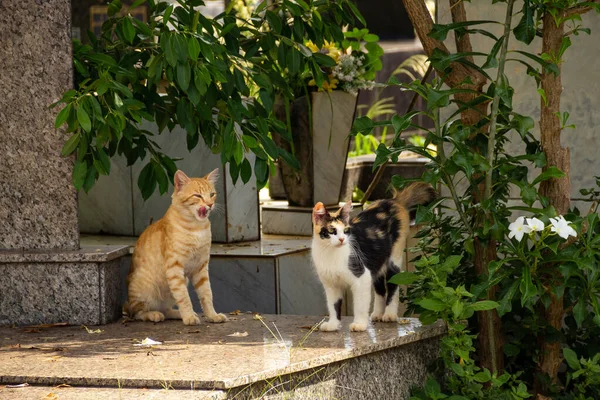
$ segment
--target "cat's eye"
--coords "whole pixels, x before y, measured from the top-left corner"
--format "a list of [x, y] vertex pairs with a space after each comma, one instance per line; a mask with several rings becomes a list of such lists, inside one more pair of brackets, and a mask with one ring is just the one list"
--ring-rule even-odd
[[213, 197], [215, 197], [216, 193], [215, 192], [211, 192], [210, 195], [211, 199]]
[[330, 234], [336, 235], [337, 233], [337, 232], [336, 228], [330, 228], [329, 231]]
[[204, 200], [202, 195], [200, 194], [194, 194], [194, 197], [200, 198], [200, 199]]
[[345, 234], [349, 233], [350, 229], [351, 228], [347, 227], [344, 229], [344, 233], [347, 233]]

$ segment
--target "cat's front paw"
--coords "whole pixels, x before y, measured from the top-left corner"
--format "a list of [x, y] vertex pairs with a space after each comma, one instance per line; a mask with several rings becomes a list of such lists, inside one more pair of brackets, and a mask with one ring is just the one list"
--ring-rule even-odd
[[335, 331], [339, 330], [341, 323], [337, 321], [326, 321], [328, 322], [324, 322], [319, 325], [319, 330], [324, 332], [328, 332]]
[[200, 324], [200, 320], [198, 316], [194, 313], [193, 314], [182, 316], [182, 320], [185, 325], [198, 325]]
[[158, 311], [149, 311], [144, 314], [142, 319], [146, 321], [158, 322], [162, 322], [165, 318], [164, 314]]
[[206, 316], [206, 318], [209, 322], [214, 323], [220, 323], [224, 322], [228, 320], [226, 316], [225, 315], [220, 313], [221, 314], [216, 314], [212, 316]]
[[381, 321], [384, 322], [397, 322], [398, 318], [397, 314], [390, 313], [386, 313], [381, 317]]
[[373, 322], [377, 322], [382, 321], [382, 314], [373, 312], [370, 317]]
[[350, 331], [357, 332], [359, 332], [366, 331], [368, 324], [367, 322], [354, 322], [350, 324]]

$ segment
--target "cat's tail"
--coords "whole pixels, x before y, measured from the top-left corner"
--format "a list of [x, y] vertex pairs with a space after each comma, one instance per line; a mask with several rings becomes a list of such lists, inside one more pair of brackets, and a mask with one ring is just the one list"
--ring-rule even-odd
[[429, 204], [436, 199], [438, 195], [434, 188], [429, 184], [422, 182], [414, 182], [406, 187], [401, 191], [394, 190], [394, 199], [408, 210], [411, 210], [420, 205], [425, 205]]

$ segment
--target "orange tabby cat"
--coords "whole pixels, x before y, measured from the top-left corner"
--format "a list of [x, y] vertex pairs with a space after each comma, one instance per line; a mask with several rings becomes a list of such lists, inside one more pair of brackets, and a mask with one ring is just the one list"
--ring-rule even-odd
[[[172, 203], [163, 218], [149, 226], [138, 239], [133, 253], [131, 267], [127, 280], [128, 290], [128, 300], [123, 308], [129, 316], [139, 320], [159, 322], [166, 318], [177, 319], [181, 318], [185, 325], [197, 325], [200, 321], [192, 306], [187, 287], [189, 277], [200, 300], [205, 317], [211, 322], [223, 322], [227, 320], [225, 314], [217, 314], [214, 308], [208, 272], [208, 266], [211, 241], [211, 226], [208, 218], [216, 199], [214, 184], [218, 178], [218, 168], [202, 178], [189, 178], [181, 171], [177, 171], [174, 178], [175, 189], [172, 198]], [[173, 309], [176, 304], [178, 309]]]

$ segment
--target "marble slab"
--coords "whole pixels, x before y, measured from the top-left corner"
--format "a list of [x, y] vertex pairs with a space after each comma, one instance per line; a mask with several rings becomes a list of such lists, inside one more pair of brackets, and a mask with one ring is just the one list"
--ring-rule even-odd
[[133, 190], [138, 190], [137, 183], [133, 181], [131, 168], [127, 166], [126, 158], [116, 155], [111, 160], [111, 172], [109, 176], [101, 176], [88, 193], [81, 191], [78, 196], [80, 233], [108, 233], [116, 235], [135, 235], [132, 199]]
[[[273, 258], [260, 258], [220, 257], [211, 259], [209, 266], [209, 273], [215, 308], [218, 312], [227, 313], [238, 310], [273, 314], [278, 312], [276, 280], [275, 271], [275, 262]], [[195, 293], [190, 285], [190, 295], [193, 300], [195, 310], [200, 312], [201, 308]]]
[[[263, 203], [261, 208], [262, 230], [263, 234], [278, 235], [312, 236], [313, 232], [312, 227], [312, 208], [308, 207], [303, 207], [289, 206], [286, 201], [272, 201]], [[361, 203], [353, 203], [353, 210], [351, 214], [353, 216], [359, 213], [362, 209]], [[332, 211], [337, 210], [336, 206], [327, 208]], [[339, 203], [340, 208], [344, 203]]]
[[309, 251], [305, 252], [292, 254], [285, 257], [281, 257], [277, 259], [279, 309], [279, 313], [283, 314], [304, 315], [327, 315], [327, 307], [323, 288], [312, 264], [312, 259]]
[[[175, 389], [211, 389], [228, 390], [278, 378], [282, 376], [316, 370], [338, 362], [347, 362], [364, 357], [381, 374], [404, 370], [390, 367], [389, 361], [403, 359], [407, 370], [402, 373], [407, 379], [417, 372], [423, 378], [426, 372], [426, 364], [437, 355], [437, 339], [446, 332], [443, 323], [423, 326], [414, 318], [404, 324], [392, 323], [374, 323], [364, 332], [349, 332], [350, 318], [343, 317], [341, 332], [310, 331], [305, 328], [320, 321], [319, 316], [286, 316], [264, 315], [259, 319], [247, 314], [241, 314], [234, 320], [221, 324], [202, 323], [194, 327], [183, 326], [180, 321], [168, 321], [156, 324], [140, 322], [114, 323], [99, 327], [100, 333], [89, 333], [79, 326], [55, 328], [27, 333], [21, 328], [0, 328], [0, 384], [23, 383], [46, 385], [60, 384], [131, 388], [135, 387], [160, 388], [166, 384]], [[147, 337], [163, 343], [149, 348], [134, 346]], [[374, 383], [362, 380], [367, 370], [353, 375], [357, 381], [364, 382], [367, 391]], [[394, 354], [410, 344], [406, 353], [386, 358], [384, 354]], [[400, 373], [394, 379], [402, 379]]]

